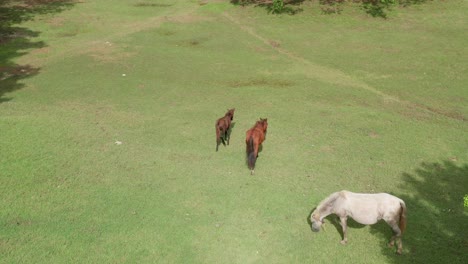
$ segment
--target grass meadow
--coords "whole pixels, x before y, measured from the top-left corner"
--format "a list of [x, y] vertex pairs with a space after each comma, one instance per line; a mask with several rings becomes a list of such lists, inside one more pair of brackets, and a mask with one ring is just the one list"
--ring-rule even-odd
[[[463, 198], [468, 192], [468, 131], [467, 28], [467, 0], [430, 1], [423, 4], [393, 8], [386, 19], [372, 17], [349, 3], [339, 15], [323, 15], [316, 1], [302, 2], [302, 11], [292, 15], [271, 15], [263, 8], [234, 6], [227, 1], [125, 0], [82, 0], [65, 3], [60, 2], [19, 9], [3, 3], [3, 31], [0, 52], [0, 263], [455, 263], [468, 259], [468, 208], [464, 207]], [[405, 200], [408, 210], [408, 226], [403, 238], [403, 256], [385, 246], [392, 234], [385, 222], [365, 227], [350, 220], [347, 246], [340, 245], [341, 229], [333, 216], [328, 217], [323, 232], [313, 233], [307, 220], [311, 211], [329, 194], [343, 189], [369, 193], [388, 192]], [[245, 160], [245, 133], [260, 117], [269, 119], [268, 133], [256, 165], [255, 175], [251, 176]], [[215, 121], [233, 106], [236, 110], [230, 145], [215, 151]]]

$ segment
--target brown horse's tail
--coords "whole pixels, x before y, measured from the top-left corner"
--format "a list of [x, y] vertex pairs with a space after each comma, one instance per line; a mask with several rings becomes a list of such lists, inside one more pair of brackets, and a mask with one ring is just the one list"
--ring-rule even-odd
[[254, 141], [252, 136], [251, 135], [247, 143], [247, 147], [248, 163], [249, 169], [253, 170], [255, 166], [256, 158], [255, 152], [254, 149]]
[[402, 200], [400, 203], [401, 209], [400, 216], [399, 227], [401, 231], [402, 235], [405, 230], [406, 228], [407, 219], [406, 216], [406, 211], [407, 211], [405, 203]]

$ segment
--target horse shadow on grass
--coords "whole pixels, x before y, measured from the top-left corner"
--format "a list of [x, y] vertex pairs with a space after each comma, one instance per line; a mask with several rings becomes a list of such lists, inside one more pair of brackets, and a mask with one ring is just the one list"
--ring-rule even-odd
[[231, 122], [231, 123], [228, 133], [229, 139], [232, 133], [232, 130], [235, 128], [236, 122], [235, 121]]
[[[332, 214], [324, 218], [326, 220], [324, 225], [323, 223], [322, 228], [324, 229], [328, 229], [328, 224], [326, 223], [330, 223], [336, 230], [340, 235], [342, 240], [344, 236], [343, 233], [342, 227], [340, 223], [340, 220], [338, 216], [334, 214]], [[348, 229], [350, 228], [355, 229], [365, 228], [365, 225], [357, 223], [357, 222], [352, 219], [352, 218], [348, 217], [347, 224]], [[310, 226], [312, 231], [312, 222], [310, 218], [312, 214], [316, 209], [318, 207], [314, 207], [309, 213], [307, 217], [307, 222], [309, 226]], [[337, 243], [340, 242], [337, 239]], [[353, 239], [351, 238], [347, 237], [349, 238], [347, 239]]]
[[[406, 202], [407, 210], [407, 228], [403, 236], [403, 255], [399, 256], [392, 250], [382, 247], [382, 254], [388, 258], [389, 263], [465, 263], [468, 258], [468, 208], [464, 204], [464, 196], [468, 194], [468, 164], [460, 164], [450, 160], [431, 163], [423, 162], [415, 172], [402, 174], [403, 182], [400, 187], [404, 195], [397, 195]], [[370, 232], [383, 238], [381, 244], [386, 245], [392, 233], [386, 225], [373, 225]]]
[[4, 0], [0, 2], [0, 97], [0, 103], [6, 102], [12, 100], [4, 95], [20, 89], [24, 87], [23, 79], [36, 75], [40, 72], [40, 68], [29, 65], [20, 65], [15, 62], [16, 59], [27, 54], [26, 50], [38, 49], [46, 47], [45, 43], [41, 41], [33, 41], [32, 39], [39, 36], [40, 32], [31, 30], [25, 27], [15, 26], [33, 19], [36, 15], [56, 13], [60, 12], [73, 6], [73, 1], [63, 0]]

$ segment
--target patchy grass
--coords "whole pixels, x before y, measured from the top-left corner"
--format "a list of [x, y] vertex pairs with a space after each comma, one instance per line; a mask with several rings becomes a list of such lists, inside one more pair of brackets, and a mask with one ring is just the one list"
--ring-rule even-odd
[[[5, 262], [101, 262], [240, 263], [253, 262], [304, 263], [460, 263], [467, 258], [467, 209], [463, 206], [468, 177], [467, 101], [464, 53], [466, 38], [458, 29], [466, 27], [462, 1], [438, 2], [397, 10], [385, 21], [372, 19], [361, 12], [344, 9], [341, 15], [323, 16], [313, 3], [303, 3], [303, 11], [294, 15], [267, 15], [263, 9], [251, 7], [238, 8], [221, 1], [90, 1], [81, 2], [59, 12], [35, 14], [32, 20], [21, 21], [22, 35], [2, 46], [0, 57], [0, 131], [0, 190], [2, 194], [0, 222], [0, 254]], [[314, 207], [330, 193], [342, 189], [359, 192], [389, 192], [404, 199], [408, 207], [408, 229], [403, 239], [405, 252], [400, 256], [386, 246], [392, 232], [384, 222], [369, 228], [349, 221], [349, 245], [341, 246], [339, 227], [333, 217], [328, 217], [325, 232], [312, 233], [307, 218]], [[245, 162], [244, 132], [260, 117], [268, 118], [269, 130], [258, 159], [255, 176], [251, 176]], [[236, 109], [230, 145], [216, 151], [214, 121], [232, 106]], [[61, 36], [71, 31], [74, 36]]]

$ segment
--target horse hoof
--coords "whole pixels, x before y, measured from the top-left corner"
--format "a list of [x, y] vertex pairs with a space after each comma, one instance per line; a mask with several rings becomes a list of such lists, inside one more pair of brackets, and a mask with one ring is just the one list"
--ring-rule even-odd
[[402, 255], [402, 250], [397, 250], [397, 254], [399, 255]]
[[343, 245], [346, 245], [347, 243], [347, 241], [345, 240], [343, 240], [339, 242]]

